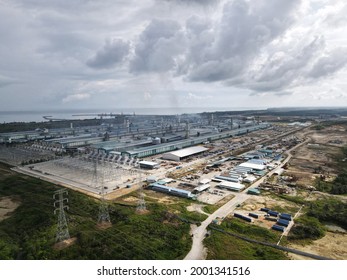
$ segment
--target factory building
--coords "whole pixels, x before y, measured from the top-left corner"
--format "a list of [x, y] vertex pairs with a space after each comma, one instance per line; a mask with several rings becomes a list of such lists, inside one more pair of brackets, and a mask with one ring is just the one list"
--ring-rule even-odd
[[160, 138], [162, 143], [165, 143], [177, 141], [184, 139], [184, 136], [182, 135], [171, 134], [167, 134], [167, 135]]
[[228, 132], [220, 133], [213, 134], [199, 137], [172, 142], [149, 146], [150, 147], [144, 147], [126, 150], [121, 154], [130, 157], [135, 157], [139, 158], [151, 156], [158, 154], [178, 150], [176, 149], [181, 149], [192, 146], [202, 144], [206, 142], [209, 142], [226, 138], [245, 134], [249, 132], [267, 128], [270, 125], [264, 123], [252, 127], [236, 129]]
[[194, 188], [194, 192], [200, 193], [204, 191], [209, 189], [210, 188], [210, 184], [202, 184]]
[[246, 162], [241, 164], [238, 166], [249, 168], [256, 170], [263, 170], [267, 167], [266, 166], [262, 164], [258, 164], [250, 162]]
[[47, 143], [58, 144], [63, 148], [70, 148], [79, 147], [102, 142], [104, 138], [102, 137], [97, 137], [90, 134], [84, 134], [86, 135], [81, 135], [77, 136], [60, 138], [56, 139], [48, 140], [44, 141]]
[[149, 169], [159, 168], [159, 163], [148, 161], [140, 161], [139, 164], [140, 168]]
[[154, 183], [150, 185], [150, 186], [152, 190], [161, 192], [166, 193], [172, 195], [178, 196], [186, 198], [192, 198], [195, 196], [189, 191], [180, 189], [166, 186], [160, 184]]
[[107, 141], [96, 144], [92, 146], [93, 148], [109, 153], [112, 151], [117, 151], [121, 152], [130, 149], [138, 147], [147, 147], [152, 145], [156, 143], [153, 139], [149, 138], [144, 140], [122, 141], [119, 140]]
[[239, 183], [241, 179], [232, 177], [222, 176], [216, 175], [214, 178], [218, 180], [222, 180], [232, 182]]
[[163, 155], [163, 159], [171, 160], [175, 161], [179, 161], [190, 156], [205, 152], [206, 151], [209, 149], [201, 146], [194, 146], [196, 147], [192, 147], [166, 153]]
[[241, 191], [245, 188], [245, 185], [238, 183], [227, 181], [222, 181], [216, 186], [222, 189], [226, 189], [228, 190], [240, 192]]

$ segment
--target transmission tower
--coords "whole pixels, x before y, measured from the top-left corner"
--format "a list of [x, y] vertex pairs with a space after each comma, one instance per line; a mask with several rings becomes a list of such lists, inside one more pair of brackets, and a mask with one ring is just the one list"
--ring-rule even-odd
[[68, 193], [66, 189], [62, 189], [57, 191], [56, 191], [53, 196], [54, 202], [54, 209], [55, 207], [54, 213], [55, 215], [58, 211], [58, 224], [56, 236], [56, 241], [59, 242], [66, 240], [70, 238], [65, 212], [65, 208], [67, 210], [70, 208], [64, 203], [68, 203], [68, 198], [63, 196], [67, 196], [69, 194]]
[[99, 188], [100, 190], [101, 202], [99, 207], [98, 224], [100, 225], [111, 224], [111, 222], [107, 203], [105, 199], [105, 195], [104, 176], [104, 172], [103, 168], [101, 169], [100, 180], [98, 176], [97, 163], [97, 159], [94, 163], [94, 175], [96, 182], [96, 188], [100, 187]]
[[140, 190], [138, 203], [137, 205], [136, 212], [141, 213], [146, 212], [147, 208], [146, 210], [146, 204], [144, 198], [144, 193], [141, 191]]
[[136, 212], [141, 213], [147, 212], [146, 211], [146, 204], [144, 199], [144, 195], [142, 187], [142, 181], [141, 174], [139, 171], [138, 175], [139, 179], [139, 186], [140, 184], [139, 193], [139, 198], [136, 210]]

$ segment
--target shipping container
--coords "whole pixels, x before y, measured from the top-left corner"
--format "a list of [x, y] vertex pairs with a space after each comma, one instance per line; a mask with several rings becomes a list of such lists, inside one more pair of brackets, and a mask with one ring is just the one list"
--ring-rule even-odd
[[252, 219], [246, 216], [240, 215], [242, 214], [234, 213], [234, 217], [236, 217], [244, 220], [250, 222], [252, 222]]
[[273, 224], [272, 229], [283, 232], [285, 231], [284, 227], [276, 225], [274, 225]]
[[277, 217], [279, 213], [275, 211], [269, 210], [267, 213], [271, 216]]
[[249, 213], [249, 216], [255, 218], [257, 218], [258, 220], [259, 216], [260, 215], [253, 213]]
[[270, 221], [277, 222], [277, 218], [268, 216], [266, 216], [265, 219]]
[[267, 212], [271, 210], [267, 208], [261, 208], [260, 211]]
[[279, 219], [284, 219], [290, 221], [292, 220], [292, 216], [289, 214], [281, 213], [279, 217], [281, 218]]
[[279, 219], [277, 222], [277, 224], [283, 226], [287, 227], [289, 225], [289, 221], [287, 220]]

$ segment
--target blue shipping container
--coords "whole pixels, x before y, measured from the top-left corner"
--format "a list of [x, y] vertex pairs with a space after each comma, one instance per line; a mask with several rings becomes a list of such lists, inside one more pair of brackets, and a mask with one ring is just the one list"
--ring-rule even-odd
[[292, 219], [291, 215], [287, 214], [280, 214], [280, 216], [278, 216], [282, 219], [286, 219], [285, 220], [291, 221]]
[[274, 225], [273, 224], [272, 229], [283, 232], [285, 231], [284, 227], [276, 225]]
[[234, 217], [236, 217], [244, 220], [250, 222], [252, 222], [252, 219], [250, 218], [237, 213], [234, 213]]
[[267, 212], [271, 210], [267, 208], [261, 208], [260, 211]]
[[258, 214], [250, 213], [249, 214], [250, 217], [259, 218], [259, 215]]
[[277, 224], [283, 226], [287, 227], [289, 225], [289, 221], [281, 219], [277, 221]]
[[279, 213], [278, 212], [269, 210], [268, 213], [270, 216], [274, 216], [277, 217]]

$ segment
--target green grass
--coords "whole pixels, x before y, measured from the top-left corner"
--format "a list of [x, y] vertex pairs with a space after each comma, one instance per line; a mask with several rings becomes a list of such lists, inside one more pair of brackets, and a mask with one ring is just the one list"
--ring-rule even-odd
[[[277, 260], [288, 259], [287, 255], [282, 251], [269, 247], [248, 242], [232, 236], [224, 234], [220, 232], [211, 230], [211, 235], [204, 240], [204, 244], [208, 249], [208, 259], [220, 259], [224, 260], [228, 259], [253, 260]], [[223, 222], [220, 227], [221, 228], [229, 232], [235, 233], [250, 238], [271, 243], [275, 243], [279, 240], [279, 235], [277, 232], [273, 232], [267, 229], [259, 227], [234, 218], [232, 219], [228, 219]]]
[[218, 205], [206, 205], [203, 207], [203, 211], [210, 214], [214, 213], [214, 212], [222, 206]]
[[[119, 205], [115, 203], [109, 203], [109, 209], [112, 223], [112, 227], [102, 230], [96, 227], [99, 203], [98, 201], [82, 194], [69, 190], [69, 209], [67, 213], [69, 224], [70, 235], [77, 238], [77, 243], [61, 251], [54, 250], [57, 217], [53, 213], [53, 200], [52, 196], [57, 187], [40, 180], [22, 175], [0, 176], [0, 196], [11, 196], [20, 201], [20, 206], [14, 211], [10, 217], [0, 222], [0, 259], [181, 259], [189, 252], [191, 245], [191, 239], [189, 234], [190, 228], [189, 224], [167, 217], [168, 208], [164, 205], [153, 203], [148, 204], [149, 213], [145, 215], [136, 214], [134, 206]], [[182, 212], [183, 216], [192, 219], [199, 219], [198, 215]]]
[[288, 240], [314, 240], [322, 238], [325, 234], [325, 229], [323, 225], [321, 224], [317, 218], [305, 215], [298, 218], [295, 222], [295, 224], [291, 230], [289, 236], [288, 235]]
[[298, 196], [291, 196], [283, 194], [276, 194], [276, 196], [285, 200], [295, 203], [299, 205], [305, 204], [306, 202], [305, 203], [305, 198]]

